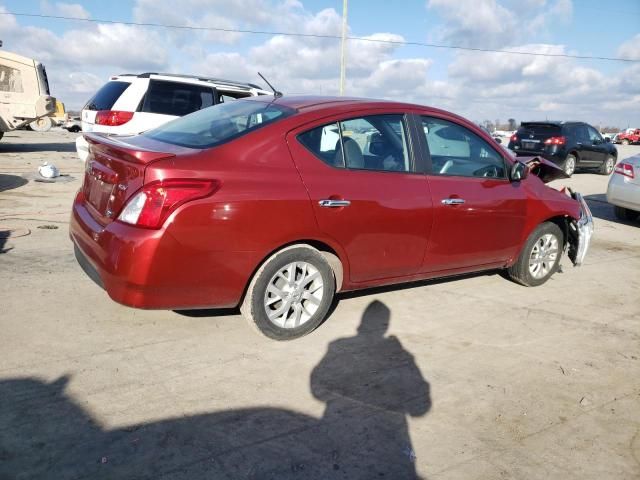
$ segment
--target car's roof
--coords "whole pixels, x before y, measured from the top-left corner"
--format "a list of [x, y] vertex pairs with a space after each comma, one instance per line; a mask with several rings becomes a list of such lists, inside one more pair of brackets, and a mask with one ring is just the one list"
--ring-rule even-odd
[[297, 110], [298, 112], [324, 109], [334, 107], [370, 107], [418, 109], [427, 109], [437, 111], [438, 109], [421, 105], [387, 100], [355, 97], [324, 96], [314, 95], [284, 95], [275, 99], [271, 96], [260, 96], [243, 99], [243, 101], [255, 101], [270, 102]]
[[146, 72], [139, 74], [134, 74], [126, 73], [117, 75], [116, 77], [152, 78], [153, 77], [169, 77], [178, 80], [182, 78], [185, 79], [195, 80], [229, 86], [251, 89], [256, 89], [263, 90], [262, 87], [252, 83], [229, 80], [212, 77], [193, 75], [187, 75], [170, 73]]
[[540, 121], [525, 121], [521, 122], [521, 125], [554, 125], [558, 126], [574, 124], [586, 124], [585, 122], [579, 121], [565, 121], [547, 120], [544, 120]]

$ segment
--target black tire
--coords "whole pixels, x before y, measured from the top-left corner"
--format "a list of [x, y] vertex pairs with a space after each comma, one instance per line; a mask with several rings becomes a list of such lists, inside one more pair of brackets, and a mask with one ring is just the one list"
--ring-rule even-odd
[[611, 156], [608, 156], [607, 158], [600, 167], [598, 171], [599, 174], [604, 175], [611, 175], [613, 172], [615, 167], [616, 161], [615, 157]]
[[577, 161], [577, 157], [573, 154], [568, 154], [563, 163], [562, 167], [565, 172], [569, 177], [572, 176], [576, 169]]
[[640, 212], [625, 208], [624, 207], [614, 206], [614, 213], [617, 219], [624, 221], [628, 221], [630, 222], [636, 220], [640, 216]]
[[626, 145], [624, 146], [630, 145], [630, 141], [627, 139], [623, 139], [621, 142], [622, 145]]
[[[525, 286], [539, 286], [546, 282], [558, 269], [563, 250], [564, 242], [564, 236], [562, 230], [555, 224], [550, 222], [546, 222], [541, 224], [532, 232], [524, 246], [517, 260], [512, 266], [507, 269], [507, 273], [512, 280]], [[530, 260], [534, 247], [544, 236], [549, 234], [555, 236], [558, 244], [558, 250], [554, 261], [548, 272], [543, 276], [539, 278], [534, 277], [529, 269]]]
[[[280, 341], [296, 339], [310, 333], [323, 322], [331, 306], [335, 292], [335, 279], [333, 270], [322, 254], [316, 249], [306, 245], [294, 245], [278, 252], [265, 261], [252, 278], [241, 306], [242, 315], [263, 334], [272, 339]], [[319, 273], [322, 280], [323, 288], [322, 297], [317, 308], [307, 321], [296, 327], [289, 327], [285, 328], [274, 323], [268, 317], [265, 304], [265, 296], [271, 281], [278, 272], [293, 262], [305, 262], [312, 265]], [[284, 308], [284, 301], [280, 304], [276, 303], [276, 308]]]

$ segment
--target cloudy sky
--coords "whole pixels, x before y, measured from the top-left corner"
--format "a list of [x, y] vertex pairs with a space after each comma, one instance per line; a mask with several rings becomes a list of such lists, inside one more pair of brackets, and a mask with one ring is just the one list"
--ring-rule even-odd
[[[402, 41], [540, 53], [629, 58], [637, 63], [477, 52], [354, 40], [348, 42], [347, 94], [404, 100], [445, 108], [475, 120], [580, 119], [599, 125], [640, 126], [640, 1], [636, 0], [446, 0], [407, 1], [353, 0], [349, 2], [349, 36], [380, 40]], [[68, 108], [79, 108], [111, 74], [150, 71], [210, 75], [259, 83], [258, 70], [285, 93], [337, 94], [339, 86], [340, 41], [334, 39], [176, 29], [12, 15], [22, 13], [104, 20], [327, 35], [341, 35], [342, 0], [155, 0], [60, 2], [53, 0], [0, 0], [0, 36], [4, 49], [39, 59], [47, 66], [53, 95], [65, 102]]]

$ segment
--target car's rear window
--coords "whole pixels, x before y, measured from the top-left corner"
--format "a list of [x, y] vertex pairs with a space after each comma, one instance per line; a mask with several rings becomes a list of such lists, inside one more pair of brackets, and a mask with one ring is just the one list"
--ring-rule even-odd
[[212, 106], [177, 119], [145, 133], [143, 135], [160, 141], [185, 147], [199, 149], [210, 148], [243, 136], [252, 131], [282, 119], [294, 113], [295, 110], [272, 103], [243, 100], [238, 100], [233, 102]]
[[84, 108], [86, 110], [110, 110], [121, 95], [131, 84], [130, 82], [115, 81], [111, 81], [102, 86], [98, 91], [87, 103]]
[[561, 126], [553, 124], [546, 124], [542, 123], [540, 124], [523, 124], [518, 130], [518, 136], [521, 136], [525, 134], [529, 135], [532, 134], [536, 136], [555, 136], [560, 135], [561, 131]]

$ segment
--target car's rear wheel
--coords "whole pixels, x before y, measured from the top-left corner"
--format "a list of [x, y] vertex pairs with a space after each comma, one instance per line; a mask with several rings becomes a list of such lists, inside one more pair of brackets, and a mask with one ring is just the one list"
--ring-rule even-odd
[[563, 166], [563, 169], [568, 176], [572, 176], [575, 171], [576, 167], [576, 162], [577, 162], [576, 158], [573, 154], [569, 154], [565, 159]]
[[241, 307], [241, 312], [263, 335], [276, 340], [289, 340], [301, 337], [313, 331], [325, 318], [332, 303], [335, 291], [335, 281], [334, 274], [329, 264], [318, 250], [306, 245], [294, 245], [278, 252], [265, 261], [252, 279]]
[[620, 220], [625, 221], [634, 221], [640, 216], [640, 212], [626, 208], [618, 206], [614, 206], [614, 213], [616, 217]]
[[614, 171], [615, 165], [616, 162], [614, 157], [612, 156], [608, 156], [601, 166], [598, 171], [599, 174], [604, 175], [609, 175]]
[[509, 277], [516, 282], [526, 286], [536, 286], [541, 285], [547, 281], [558, 269], [563, 250], [564, 240], [563, 231], [555, 224], [548, 221], [538, 226], [529, 237], [517, 260], [508, 270]]

